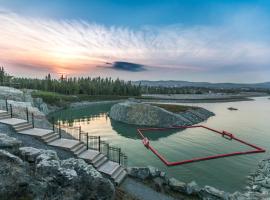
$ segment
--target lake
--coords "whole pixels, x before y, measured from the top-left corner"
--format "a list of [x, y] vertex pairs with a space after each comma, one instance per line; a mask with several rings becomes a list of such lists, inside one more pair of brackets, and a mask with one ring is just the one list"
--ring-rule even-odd
[[[56, 118], [66, 123], [69, 122], [76, 126], [80, 125], [82, 129], [90, 134], [99, 136], [113, 145], [119, 147], [128, 155], [128, 166], [144, 166], [151, 165], [182, 181], [187, 182], [194, 180], [201, 186], [208, 185], [230, 192], [238, 190], [243, 190], [246, 185], [246, 176], [256, 168], [259, 161], [264, 158], [269, 157], [270, 143], [270, 100], [266, 97], [258, 97], [251, 101], [215, 103], [180, 103], [185, 105], [200, 106], [213, 112], [217, 115], [200, 124], [202, 124], [218, 130], [225, 130], [232, 133], [239, 138], [247, 141], [266, 149], [266, 153], [236, 156], [193, 163], [179, 166], [169, 167], [165, 166], [153, 153], [144, 147], [136, 130], [140, 126], [129, 125], [111, 120], [106, 114], [110, 109], [113, 104], [101, 104], [78, 108], [70, 108], [53, 114]], [[250, 148], [231, 140], [226, 140], [219, 135], [204, 129], [199, 128], [174, 131], [156, 132], [147, 132], [146, 135], [150, 140], [152, 145], [170, 161], [178, 161], [186, 159], [210, 155], [214, 155], [218, 153], [229, 153], [235, 151], [249, 150]], [[239, 109], [238, 111], [231, 111], [226, 108], [235, 107]]]

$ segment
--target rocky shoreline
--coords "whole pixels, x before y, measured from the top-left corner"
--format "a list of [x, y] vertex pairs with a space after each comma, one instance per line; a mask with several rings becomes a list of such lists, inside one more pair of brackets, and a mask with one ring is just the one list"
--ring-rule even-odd
[[129, 176], [139, 180], [157, 191], [171, 196], [178, 199], [191, 199], [214, 200], [257, 200], [270, 199], [270, 158], [260, 162], [256, 171], [248, 176], [248, 185], [245, 191], [241, 192], [237, 191], [233, 193], [229, 193], [215, 188], [211, 186], [207, 186], [201, 187], [194, 181], [187, 183], [182, 182], [174, 178], [168, 177], [165, 172], [163, 172], [151, 166], [145, 167], [129, 167], [128, 172]]
[[109, 116], [114, 120], [130, 124], [146, 126], [164, 127], [179, 126], [192, 125], [206, 120], [210, 117], [215, 114], [203, 108], [190, 109], [186, 111], [179, 113], [173, 113], [166, 110], [162, 108], [145, 103], [136, 102], [132, 101], [125, 101], [112, 106], [110, 111]]

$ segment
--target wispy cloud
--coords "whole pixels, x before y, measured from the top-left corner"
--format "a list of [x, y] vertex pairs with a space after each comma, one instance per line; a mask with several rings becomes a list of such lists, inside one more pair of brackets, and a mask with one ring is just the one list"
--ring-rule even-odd
[[[21, 64], [36, 68], [40, 68], [55, 72], [67, 71], [74, 74], [80, 70], [88, 70], [95, 66], [99, 66], [107, 62], [114, 62], [120, 60], [126, 62], [133, 62], [148, 66], [175, 68], [184, 70], [199, 71], [223, 70], [227, 66], [230, 68], [247, 65], [251, 69], [259, 66], [263, 68], [270, 64], [270, 46], [268, 41], [260, 40], [251, 40], [251, 38], [243, 37], [244, 33], [235, 27], [235, 23], [216, 26], [201, 26], [185, 27], [181, 25], [175, 25], [163, 27], [158, 27], [146, 26], [138, 30], [134, 30], [125, 27], [105, 26], [80, 20], [74, 20], [36, 19], [18, 15], [14, 13], [6, 11], [0, 11], [0, 61], [18, 65]], [[239, 20], [236, 24], [242, 23]], [[245, 28], [241, 26], [241, 30]]]

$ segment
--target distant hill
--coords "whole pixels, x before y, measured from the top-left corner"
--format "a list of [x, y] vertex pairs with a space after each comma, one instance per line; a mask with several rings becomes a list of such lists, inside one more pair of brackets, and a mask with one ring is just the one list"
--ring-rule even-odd
[[243, 88], [255, 88], [270, 89], [270, 82], [256, 83], [247, 83], [243, 84], [237, 83], [216, 83], [202, 82], [198, 82], [178, 81], [171, 80], [165, 81], [154, 81], [143, 80], [139, 81], [133, 81], [133, 84], [138, 85], [141, 83], [142, 86], [153, 86], [160, 87], [158, 86], [165, 87], [198, 87], [215, 88], [219, 89], [223, 88], [224, 89]]

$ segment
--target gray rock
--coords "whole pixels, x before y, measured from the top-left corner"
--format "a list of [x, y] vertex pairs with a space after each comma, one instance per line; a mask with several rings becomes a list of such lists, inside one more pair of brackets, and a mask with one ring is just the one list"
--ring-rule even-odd
[[149, 168], [147, 167], [129, 167], [127, 170], [129, 176], [137, 178], [143, 180], [147, 179], [151, 177]]
[[42, 150], [31, 147], [22, 147], [20, 148], [19, 149], [19, 155], [25, 160], [29, 162], [35, 162], [38, 155], [39, 156], [42, 152]]
[[15, 164], [13, 165], [22, 165], [23, 163], [23, 161], [18, 157], [4, 150], [0, 150], [0, 158], [1, 162], [10, 162]]
[[201, 198], [206, 200], [211, 199], [215, 200], [216, 199], [228, 200], [229, 198], [229, 193], [227, 193], [223, 191], [221, 191], [213, 187], [209, 186], [205, 186], [199, 193], [199, 195]]
[[6, 150], [12, 153], [17, 153], [20, 146], [21, 146], [22, 142], [16, 139], [17, 138], [10, 137], [5, 134], [0, 134], [0, 149]]
[[186, 193], [189, 194], [198, 194], [199, 193], [201, 189], [200, 188], [195, 181], [193, 181], [189, 183], [186, 185]]
[[186, 185], [185, 183], [178, 180], [174, 178], [170, 178], [168, 181], [168, 184], [171, 189], [175, 191], [181, 192], [185, 192], [186, 190]]
[[159, 177], [161, 172], [160, 170], [154, 167], [150, 166], [148, 166], [150, 175], [153, 177]]

